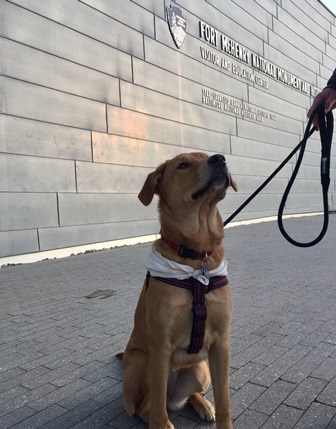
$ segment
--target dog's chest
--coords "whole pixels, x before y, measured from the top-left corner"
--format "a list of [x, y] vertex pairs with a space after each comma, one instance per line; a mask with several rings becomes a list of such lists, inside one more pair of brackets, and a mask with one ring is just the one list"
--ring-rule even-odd
[[[184, 320], [188, 326], [192, 328], [190, 345], [188, 351], [191, 354], [198, 353], [202, 347], [204, 338], [206, 325], [208, 330], [217, 328], [217, 323], [213, 323], [213, 319], [219, 321], [218, 325], [221, 326], [220, 320], [223, 313], [221, 306], [226, 302], [222, 298], [221, 289], [225, 288], [228, 284], [227, 276], [217, 276], [209, 280], [208, 284], [201, 283], [198, 279], [192, 278], [182, 280], [169, 278], [154, 278], [161, 283], [165, 284], [168, 288], [184, 290], [184, 293], [177, 293], [178, 296], [183, 297], [184, 301], [177, 304], [175, 299], [175, 307], [178, 310], [173, 312], [177, 319], [183, 317], [183, 313], [188, 316]], [[186, 327], [183, 331], [185, 332], [191, 330]], [[182, 325], [179, 322], [179, 327]]]
[[172, 354], [171, 361], [171, 369], [175, 370], [181, 368], [196, 364], [208, 359], [208, 354], [211, 347], [217, 341], [226, 337], [228, 328], [228, 323], [230, 323], [230, 311], [226, 304], [216, 299], [211, 291], [206, 299], [207, 317], [205, 324], [204, 337], [201, 349], [196, 353], [189, 353], [190, 344], [190, 340], [192, 332], [192, 317], [190, 307], [186, 306], [180, 307], [178, 311], [180, 313], [176, 317], [172, 334], [171, 341]]

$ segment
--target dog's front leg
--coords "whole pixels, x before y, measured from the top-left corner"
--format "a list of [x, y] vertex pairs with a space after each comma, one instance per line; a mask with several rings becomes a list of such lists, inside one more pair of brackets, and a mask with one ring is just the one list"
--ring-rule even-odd
[[166, 347], [167, 345], [164, 341], [151, 341], [149, 348], [149, 366], [150, 388], [150, 410], [149, 429], [174, 429], [174, 427], [168, 418], [167, 409], [167, 389], [169, 369], [170, 355]]
[[214, 394], [216, 415], [216, 425], [217, 429], [233, 429], [231, 418], [230, 405], [229, 382], [230, 352], [230, 347], [229, 340], [222, 338], [215, 343], [211, 348], [209, 352], [209, 364]]

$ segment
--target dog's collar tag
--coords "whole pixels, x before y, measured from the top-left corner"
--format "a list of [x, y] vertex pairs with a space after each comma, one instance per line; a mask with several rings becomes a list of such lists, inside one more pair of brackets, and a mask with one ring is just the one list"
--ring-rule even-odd
[[206, 278], [208, 279], [210, 278], [209, 271], [205, 264], [205, 259], [203, 259], [202, 262], [201, 275]]

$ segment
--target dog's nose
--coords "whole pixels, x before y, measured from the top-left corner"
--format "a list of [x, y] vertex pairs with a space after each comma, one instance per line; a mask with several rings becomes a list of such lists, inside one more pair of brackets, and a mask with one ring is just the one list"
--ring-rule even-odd
[[210, 157], [209, 156], [208, 163], [211, 164], [220, 165], [224, 165], [226, 164], [226, 160], [224, 156], [220, 154], [216, 154]]

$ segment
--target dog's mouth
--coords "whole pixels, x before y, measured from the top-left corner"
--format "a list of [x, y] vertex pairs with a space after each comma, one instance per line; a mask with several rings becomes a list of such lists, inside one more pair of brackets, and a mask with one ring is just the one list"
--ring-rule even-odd
[[203, 187], [191, 195], [193, 200], [197, 200], [202, 197], [208, 194], [226, 189], [229, 185], [229, 176], [227, 172], [224, 172], [220, 174], [217, 174], [209, 180], [207, 184]]

